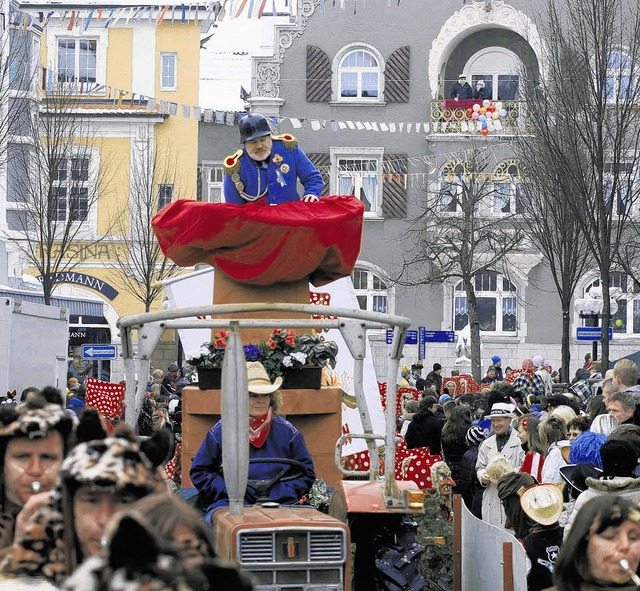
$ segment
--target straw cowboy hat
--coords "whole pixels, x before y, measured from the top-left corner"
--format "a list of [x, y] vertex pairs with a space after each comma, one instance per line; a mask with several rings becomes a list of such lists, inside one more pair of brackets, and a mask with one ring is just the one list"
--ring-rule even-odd
[[542, 525], [552, 525], [558, 521], [563, 511], [563, 493], [556, 484], [548, 483], [531, 486], [525, 489], [521, 495], [520, 500], [522, 508], [529, 517], [536, 522]]
[[282, 376], [278, 376], [273, 383], [271, 381], [263, 365], [259, 362], [247, 362], [248, 386], [248, 391], [251, 393], [262, 394], [270, 394], [276, 391], [281, 387], [283, 380]]

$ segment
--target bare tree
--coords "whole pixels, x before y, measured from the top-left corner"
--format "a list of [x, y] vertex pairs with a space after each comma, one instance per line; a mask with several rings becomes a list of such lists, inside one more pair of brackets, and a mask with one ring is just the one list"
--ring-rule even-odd
[[556, 168], [557, 163], [539, 143], [531, 144], [526, 136], [519, 138], [516, 151], [520, 162], [534, 162], [535, 166], [525, 167], [523, 177], [527, 180], [520, 185], [524, 196], [521, 200], [522, 215], [517, 221], [517, 226], [522, 234], [527, 236], [535, 247], [542, 253], [551, 273], [561, 305], [562, 315], [561, 365], [562, 380], [567, 383], [570, 379], [571, 305], [576, 287], [586, 269], [589, 256], [589, 249], [586, 242], [582, 237], [581, 228], [574, 215], [569, 204], [574, 192], [564, 173]]
[[476, 381], [481, 379], [480, 327], [475, 283], [486, 273], [494, 274], [499, 270], [507, 275], [506, 256], [518, 249], [521, 243], [521, 236], [513, 228], [513, 214], [492, 215], [488, 210], [490, 198], [496, 190], [484, 151], [479, 148], [472, 148], [450, 165], [441, 183], [432, 182], [432, 189], [428, 190], [425, 203], [417, 204], [421, 212], [399, 237], [405, 248], [404, 259], [395, 281], [403, 286], [440, 285], [451, 280], [460, 279], [467, 299], [468, 321], [470, 327], [472, 372]]
[[[32, 101], [20, 135], [30, 140], [12, 144], [11, 161], [8, 171], [9, 200], [13, 201], [9, 224], [8, 239], [17, 246], [26, 264], [35, 268], [41, 279], [45, 303], [50, 303], [52, 293], [62, 274], [75, 268], [90, 247], [103, 240], [109, 228], [98, 229], [98, 201], [106, 196], [110, 189], [111, 162], [101, 147], [101, 141], [90, 115], [86, 111], [73, 83], [59, 83], [49, 79], [47, 91], [38, 101]], [[80, 243], [87, 248], [77, 248]]]
[[126, 287], [130, 294], [144, 304], [146, 313], [163, 290], [161, 281], [176, 275], [180, 269], [163, 255], [152, 229], [151, 221], [156, 212], [173, 199], [173, 190], [176, 185], [176, 173], [177, 167], [168, 145], [159, 145], [148, 137], [143, 140], [137, 141], [132, 163], [129, 202], [129, 218], [120, 217], [114, 225], [114, 234], [119, 236], [117, 240], [123, 248], [114, 248], [117, 266], [121, 273], [118, 278]]
[[[560, 194], [565, 193], [569, 209], [598, 268], [603, 291], [602, 332], [602, 363], [606, 369], [609, 357], [610, 295], [611, 271], [619, 261], [631, 215], [638, 200], [638, 183], [634, 184], [640, 165], [640, 128], [637, 117], [640, 89], [638, 82], [640, 49], [640, 8], [636, 0], [547, 0], [538, 23], [546, 45], [542, 81], [526, 86], [525, 93], [532, 154], [546, 154], [544, 162], [535, 162], [536, 168], [551, 163], [562, 179]], [[546, 194], [552, 200], [559, 192]]]

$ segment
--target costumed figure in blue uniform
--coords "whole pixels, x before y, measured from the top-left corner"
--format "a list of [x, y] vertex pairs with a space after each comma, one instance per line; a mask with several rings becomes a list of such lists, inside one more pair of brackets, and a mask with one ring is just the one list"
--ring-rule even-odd
[[[295, 460], [300, 464], [297, 475], [293, 475], [291, 480], [278, 480], [266, 493], [270, 500], [287, 505], [295, 504], [308, 493], [315, 479], [313, 463], [302, 434], [290, 423], [276, 414], [280, 403], [278, 390], [283, 382], [279, 376], [272, 384], [264, 367], [258, 362], [247, 362], [250, 426], [249, 433], [250, 449], [249, 458], [279, 458]], [[192, 463], [190, 477], [206, 504], [205, 521], [210, 524], [213, 512], [220, 507], [228, 506], [229, 502], [222, 470], [222, 425], [220, 421], [209, 430]], [[249, 481], [268, 480], [284, 470], [285, 464], [273, 463], [249, 463]], [[249, 485], [245, 494], [245, 505], [255, 504], [260, 494]]]
[[296, 138], [290, 134], [272, 135], [268, 122], [264, 116], [259, 114], [249, 114], [239, 121], [240, 136], [243, 148], [224, 159], [224, 195], [227, 203], [243, 204], [265, 198], [266, 205], [274, 205], [301, 200], [297, 188], [298, 178], [304, 188], [303, 201], [309, 202], [318, 201], [322, 193], [324, 185], [321, 174], [298, 145]]

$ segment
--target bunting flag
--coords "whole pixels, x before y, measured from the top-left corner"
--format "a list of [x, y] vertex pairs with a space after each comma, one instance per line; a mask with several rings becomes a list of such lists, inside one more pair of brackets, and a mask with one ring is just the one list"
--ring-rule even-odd
[[96, 408], [103, 416], [112, 419], [121, 418], [124, 408], [125, 386], [122, 384], [117, 384], [106, 382], [92, 378], [87, 378], [86, 385], [86, 408]]

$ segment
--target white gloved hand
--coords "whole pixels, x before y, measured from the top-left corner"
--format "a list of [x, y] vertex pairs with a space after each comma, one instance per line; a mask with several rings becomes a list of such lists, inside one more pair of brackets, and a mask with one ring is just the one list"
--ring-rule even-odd
[[307, 203], [314, 202], [318, 202], [319, 200], [319, 198], [317, 196], [309, 194], [306, 194], [302, 199], [302, 201]]

